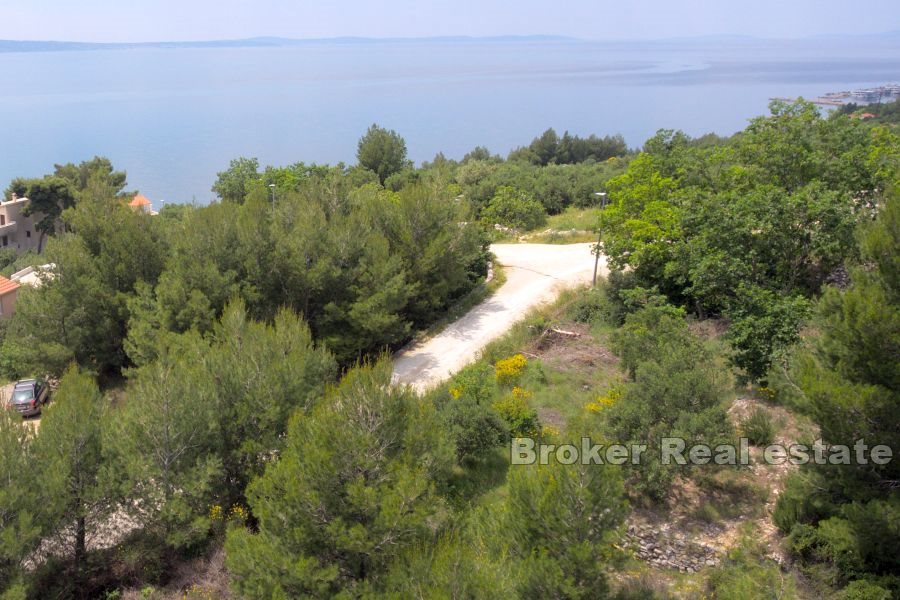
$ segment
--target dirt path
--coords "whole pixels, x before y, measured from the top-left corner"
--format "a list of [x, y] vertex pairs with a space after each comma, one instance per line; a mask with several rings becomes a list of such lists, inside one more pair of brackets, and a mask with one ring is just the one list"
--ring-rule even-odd
[[[420, 391], [433, 387], [475, 359], [479, 351], [491, 341], [499, 337], [537, 305], [554, 300], [563, 289], [591, 282], [594, 263], [590, 242], [567, 245], [518, 244], [496, 244], [491, 248], [497, 258], [497, 262], [505, 268], [506, 283], [489, 298], [435, 336], [406, 348], [397, 353], [394, 362], [394, 382], [409, 383]], [[605, 262], [601, 256], [600, 273], [606, 274]]]

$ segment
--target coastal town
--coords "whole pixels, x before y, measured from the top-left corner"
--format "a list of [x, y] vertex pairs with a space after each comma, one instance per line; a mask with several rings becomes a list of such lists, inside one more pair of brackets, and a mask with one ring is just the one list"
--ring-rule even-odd
[[[900, 99], [900, 84], [892, 83], [879, 86], [850, 91], [848, 90], [826, 93], [809, 101], [817, 105], [831, 107], [840, 107], [850, 104], [864, 105], [890, 102]], [[788, 97], [775, 97], [770, 100], [779, 100], [793, 103], [798, 98]]]

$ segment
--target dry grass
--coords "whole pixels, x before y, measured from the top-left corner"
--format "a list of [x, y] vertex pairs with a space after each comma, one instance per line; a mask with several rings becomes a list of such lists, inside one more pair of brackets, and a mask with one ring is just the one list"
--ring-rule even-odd
[[235, 597], [229, 588], [229, 577], [225, 567], [225, 551], [220, 546], [207, 556], [179, 564], [169, 583], [164, 588], [156, 589], [148, 587], [124, 591], [121, 597], [124, 600], [227, 600]]

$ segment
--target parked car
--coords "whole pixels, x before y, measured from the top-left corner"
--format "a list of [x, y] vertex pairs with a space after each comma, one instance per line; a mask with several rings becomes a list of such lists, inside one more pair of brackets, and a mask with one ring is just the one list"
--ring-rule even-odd
[[16, 382], [13, 390], [6, 403], [6, 408], [16, 410], [25, 417], [32, 416], [40, 414], [42, 406], [48, 402], [49, 398], [49, 387], [47, 383], [39, 379], [27, 379]]

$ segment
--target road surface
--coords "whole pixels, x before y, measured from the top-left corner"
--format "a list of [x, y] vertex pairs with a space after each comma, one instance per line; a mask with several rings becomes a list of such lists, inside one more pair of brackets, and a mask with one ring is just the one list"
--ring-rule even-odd
[[[497, 258], [497, 262], [505, 268], [506, 282], [490, 297], [433, 337], [405, 348], [394, 356], [394, 382], [411, 384], [416, 390], [423, 391], [435, 386], [477, 358], [478, 353], [490, 342], [507, 332], [513, 324], [525, 317], [529, 311], [541, 304], [555, 300], [563, 289], [591, 282], [594, 262], [590, 243], [565, 245], [523, 244], [494, 244], [491, 249]], [[605, 259], [600, 257], [600, 274], [606, 274]]]

